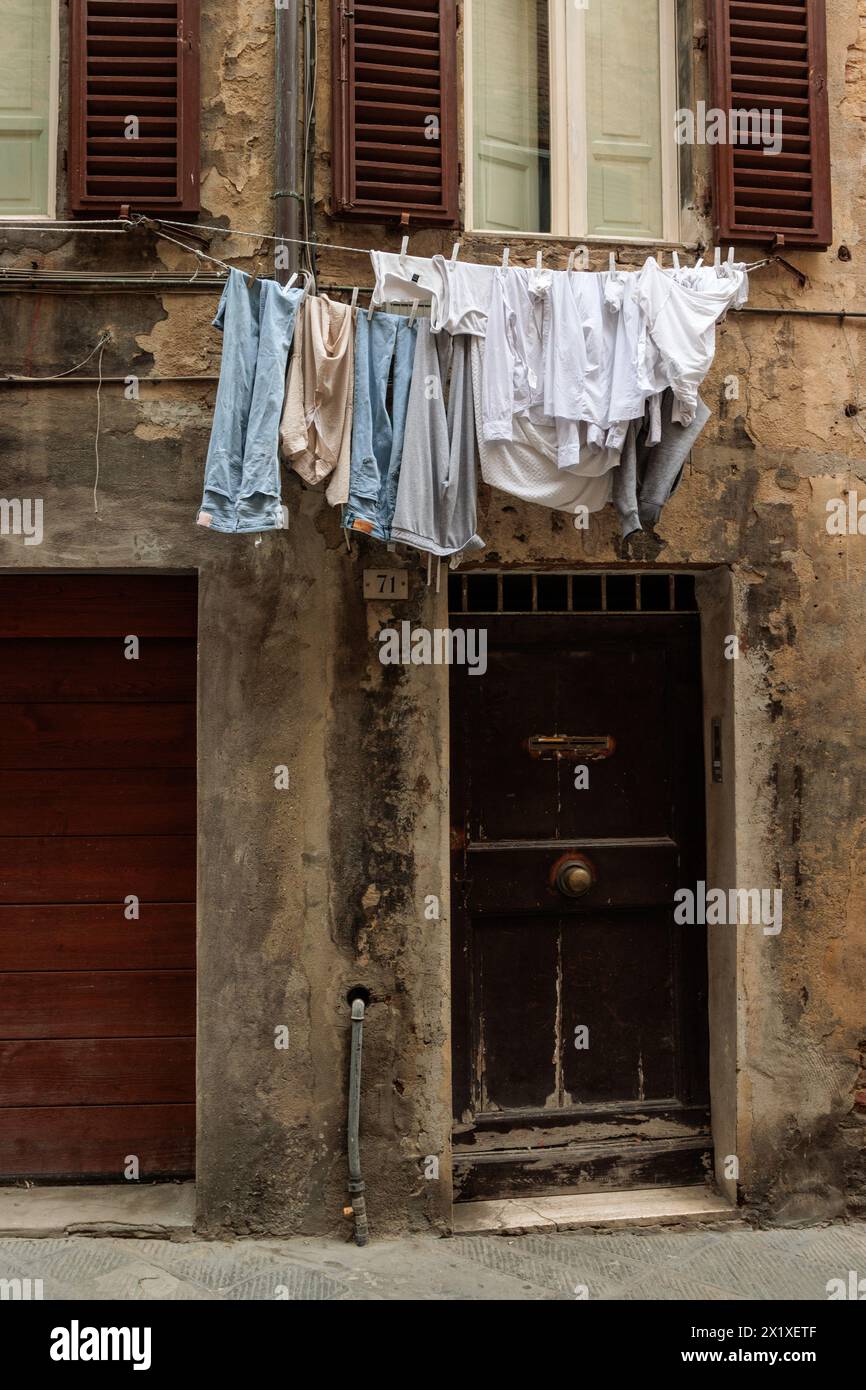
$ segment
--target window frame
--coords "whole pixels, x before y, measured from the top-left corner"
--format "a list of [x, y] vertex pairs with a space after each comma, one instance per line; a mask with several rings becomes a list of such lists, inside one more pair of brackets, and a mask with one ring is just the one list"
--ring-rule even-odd
[[29, 213], [0, 212], [0, 225], [12, 223], [36, 223], [52, 222], [57, 219], [58, 188], [57, 165], [59, 142], [60, 100], [60, 0], [50, 0], [49, 32], [50, 50], [48, 76], [49, 89], [48, 98], [48, 143], [47, 176], [48, 182], [45, 212]]
[[475, 224], [474, 70], [473, 15], [474, 0], [465, 0], [463, 46], [464, 162], [465, 227], [468, 233], [504, 238], [526, 236], [554, 241], [566, 240], [600, 244], [681, 245], [679, 158], [673, 135], [678, 101], [678, 45], [677, 0], [658, 0], [660, 56], [661, 132], [668, 131], [671, 138], [661, 140], [662, 196], [662, 234], [657, 237], [634, 237], [588, 234], [588, 174], [585, 100], [580, 99], [585, 69], [585, 11], [570, 0], [550, 0], [550, 53], [563, 56], [551, 64], [550, 78], [551, 134], [551, 232], [504, 232]]

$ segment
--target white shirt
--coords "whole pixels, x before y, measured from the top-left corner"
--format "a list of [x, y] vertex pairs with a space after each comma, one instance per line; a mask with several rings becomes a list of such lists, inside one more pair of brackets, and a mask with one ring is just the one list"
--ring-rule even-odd
[[661, 270], [654, 257], [650, 257], [640, 273], [637, 295], [642, 320], [638, 364], [647, 398], [671, 386], [679, 408], [676, 417], [682, 424], [690, 424], [694, 418], [699, 388], [714, 361], [716, 323], [742, 292], [742, 274], [719, 275], [711, 267], [709, 276], [702, 276], [699, 287], [689, 288]]

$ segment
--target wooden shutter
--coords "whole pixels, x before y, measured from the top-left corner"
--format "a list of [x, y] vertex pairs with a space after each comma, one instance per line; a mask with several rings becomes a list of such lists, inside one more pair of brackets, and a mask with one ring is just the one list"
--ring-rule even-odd
[[335, 211], [375, 221], [398, 218], [412, 225], [455, 224], [458, 213], [456, 38], [456, 0], [378, 0], [374, 3], [360, 3], [356, 0], [332, 0], [334, 111]]
[[[70, 209], [75, 212], [115, 215], [124, 203], [134, 211], [195, 213], [199, 208], [199, 0], [71, 0], [70, 87]], [[139, 139], [126, 138], [131, 116], [137, 118]]]
[[708, 13], [712, 83], [711, 106], [725, 112], [755, 109], [782, 112], [782, 153], [765, 155], [759, 145], [723, 143], [715, 146], [715, 227], [717, 240], [825, 247], [832, 242], [825, 13], [823, 0], [710, 0]]

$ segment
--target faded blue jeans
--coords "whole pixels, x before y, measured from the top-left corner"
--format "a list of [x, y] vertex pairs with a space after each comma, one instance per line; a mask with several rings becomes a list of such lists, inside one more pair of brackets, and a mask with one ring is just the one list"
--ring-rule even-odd
[[[357, 315], [355, 347], [355, 387], [349, 497], [343, 516], [343, 526], [388, 541], [394, 514], [402, 457], [407, 409], [417, 340], [417, 323], [410, 325], [407, 317], [377, 312], [371, 321], [365, 311]], [[389, 379], [391, 383], [391, 407], [389, 413], [388, 396]]]
[[224, 332], [222, 362], [210, 443], [205, 468], [204, 493], [197, 523], [222, 532], [257, 532], [283, 529], [278, 437], [285, 390], [286, 369], [303, 288], [286, 289], [273, 280], [256, 281], [250, 289], [242, 271], [230, 271], [213, 325]]

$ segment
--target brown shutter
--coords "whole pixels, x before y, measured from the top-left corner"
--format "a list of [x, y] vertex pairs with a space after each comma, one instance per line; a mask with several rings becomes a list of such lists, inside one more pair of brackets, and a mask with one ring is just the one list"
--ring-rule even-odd
[[[134, 211], [195, 213], [199, 208], [199, 0], [71, 0], [70, 83], [70, 209], [93, 215], [116, 214], [124, 203]], [[125, 139], [127, 117], [138, 117], [140, 139]]]
[[782, 153], [765, 155], [759, 145], [725, 143], [715, 146], [715, 227], [717, 240], [825, 247], [832, 242], [825, 13], [824, 0], [709, 0], [709, 27], [712, 86], [711, 106], [723, 111], [756, 109], [782, 112]]
[[356, 0], [332, 0], [335, 211], [373, 221], [400, 218], [411, 225], [455, 224], [458, 214], [456, 39], [456, 0], [378, 0], [374, 3], [360, 3]]

